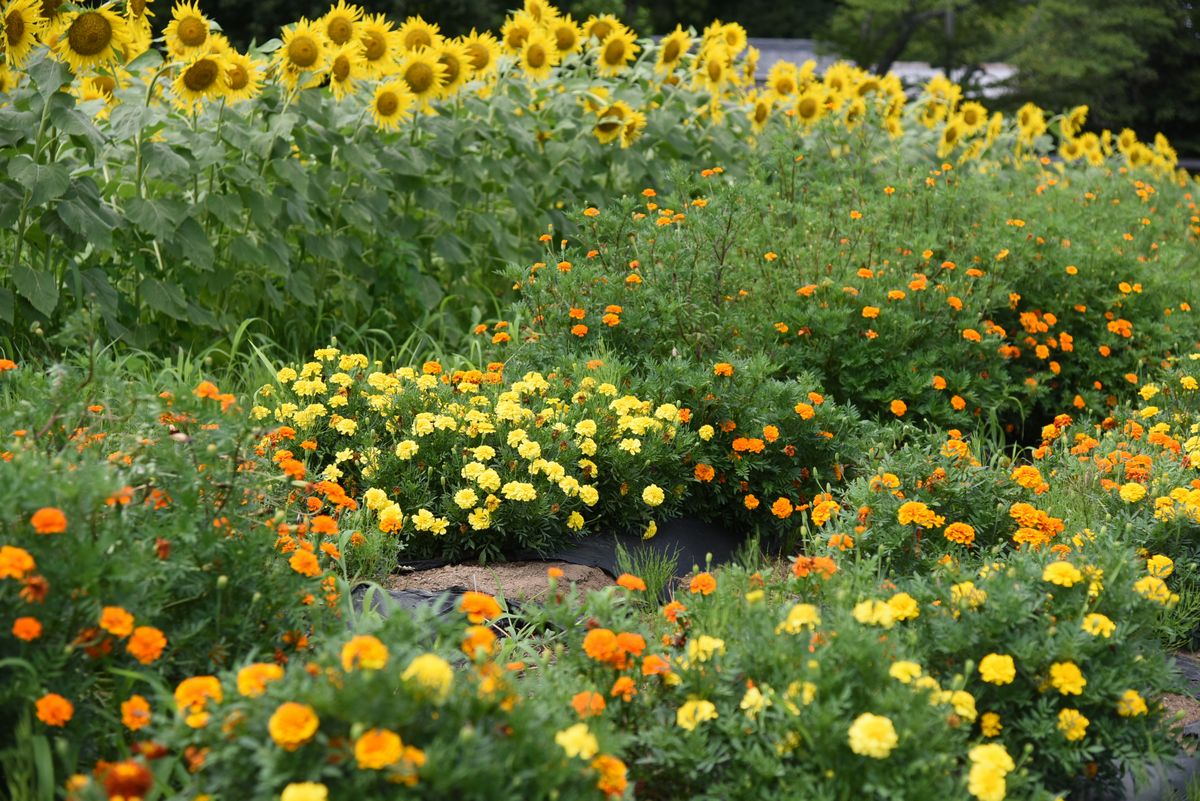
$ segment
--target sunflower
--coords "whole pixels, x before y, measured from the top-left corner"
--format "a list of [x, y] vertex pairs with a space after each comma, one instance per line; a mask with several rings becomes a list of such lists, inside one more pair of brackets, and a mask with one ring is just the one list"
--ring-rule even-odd
[[352, 41], [357, 36], [357, 23], [363, 18], [363, 9], [356, 5], [347, 5], [345, 0], [339, 0], [319, 21], [319, 28], [324, 35], [332, 44], [340, 46]]
[[411, 108], [416, 100], [405, 82], [401, 80], [393, 80], [377, 85], [371, 104], [371, 110], [373, 118], [377, 127], [386, 130], [393, 130], [398, 127], [401, 122], [411, 116]]
[[633, 60], [640, 48], [635, 42], [635, 37], [632, 31], [625, 29], [612, 31], [602, 42], [598, 52], [597, 61], [598, 73], [603, 76], [615, 76], [626, 69], [629, 62]]
[[847, 130], [854, 130], [866, 119], [868, 109], [865, 101], [859, 97], [855, 97], [846, 107], [844, 120]]
[[812, 125], [823, 116], [825, 109], [825, 92], [822, 84], [815, 84], [797, 98], [795, 105], [795, 118], [805, 127]]
[[529, 14], [523, 11], [519, 11], [506, 19], [501, 28], [501, 41], [506, 51], [515, 56], [520, 53], [528, 36], [535, 30], [540, 28], [538, 21]]
[[144, 15], [140, 17], [128, 17], [126, 22], [129, 33], [130, 41], [124, 53], [125, 64], [129, 64], [151, 49], [153, 42], [152, 26], [148, 17]]
[[1061, 120], [1060, 128], [1065, 138], [1073, 138], [1080, 132], [1086, 122], [1087, 116], [1089, 111], [1089, 107], [1085, 105], [1079, 105], [1070, 110]]
[[398, 75], [406, 84], [410, 92], [423, 111], [431, 111], [431, 102], [439, 97], [442, 91], [446, 74], [446, 67], [438, 62], [436, 52], [428, 47], [417, 51], [407, 53], [399, 69]]
[[963, 134], [967, 136], [975, 134], [988, 123], [988, 113], [986, 108], [981, 104], [975, 101], [968, 101], [960, 107], [958, 116], [963, 128]]
[[76, 96], [79, 103], [86, 103], [98, 100], [103, 101], [93, 116], [97, 119], [105, 119], [109, 117], [112, 107], [115, 103], [114, 92], [117, 84], [116, 80], [107, 75], [93, 75], [82, 78], [78, 85], [72, 87], [71, 91]]
[[183, 60], [204, 51], [209, 42], [211, 24], [209, 19], [199, 11], [198, 2], [185, 0], [176, 3], [172, 10], [172, 18], [164, 30], [163, 35], [168, 52], [174, 60]]
[[[283, 30], [281, 46], [276, 50], [275, 61], [281, 79], [288, 87], [296, 87], [302, 74], [321, 72], [324, 68], [327, 52], [328, 43], [313, 23], [302, 17], [300, 21]], [[307, 86], [315, 85], [320, 79], [315, 77]]]
[[882, 92], [883, 87], [879, 78], [868, 73], [862, 77], [855, 85], [853, 91], [855, 95], [864, 99], [874, 94]]
[[997, 139], [1003, 130], [1003, 126], [1004, 118], [1002, 112], [994, 112], [988, 122], [986, 138], [989, 145]]
[[4, 95], [10, 93], [17, 87], [21, 74], [13, 70], [3, 63], [0, 63], [0, 95]]
[[402, 47], [400, 33], [393, 29], [392, 22], [387, 19], [383, 13], [365, 17], [357, 26], [359, 40], [363, 46], [363, 62], [366, 70], [370, 76], [378, 78], [395, 73], [397, 65], [397, 56]]
[[437, 60], [445, 69], [442, 85], [442, 96], [451, 96], [458, 92], [473, 76], [473, 70], [470, 55], [463, 41], [457, 38], [452, 40], [444, 39], [435, 49]]
[[1046, 124], [1043, 109], [1029, 101], [1018, 110], [1017, 116], [1019, 129], [1019, 142], [1028, 145], [1032, 145], [1036, 139], [1046, 131]]
[[552, 69], [558, 62], [559, 56], [557, 49], [547, 33], [540, 29], [534, 29], [526, 39], [519, 57], [519, 62], [524, 73], [530, 78], [536, 80], [544, 80], [550, 77]]
[[735, 22], [731, 22], [722, 26], [720, 30], [720, 36], [732, 56], [735, 57], [739, 54], [746, 48], [748, 39], [746, 30], [739, 24]]
[[635, 110], [630, 113], [621, 129], [620, 136], [620, 145], [622, 149], [627, 148], [641, 136], [645, 129], [647, 124], [647, 119], [644, 113]]
[[225, 99], [228, 105], [232, 105], [255, 98], [261, 91], [261, 84], [266, 65], [259, 60], [233, 50], [225, 54], [226, 70], [226, 82]]
[[964, 129], [961, 118], [957, 115], [950, 117], [943, 128], [939, 141], [938, 152], [938, 158], [946, 158], [960, 143], [964, 135]]
[[764, 129], [770, 118], [774, 100], [774, 96], [768, 92], [763, 94], [753, 93], [749, 98], [751, 105], [747, 113], [752, 129], [756, 133], [761, 133]]
[[441, 38], [438, 24], [425, 22], [421, 16], [408, 17], [400, 26], [399, 31], [401, 46], [404, 51], [413, 52], [423, 48], [433, 48]]
[[38, 37], [46, 24], [40, 13], [40, 0], [12, 0], [3, 11], [3, 15], [0, 19], [0, 41], [4, 46], [0, 52], [5, 53], [5, 63], [18, 67], [22, 65], [37, 42]]
[[542, 26], [547, 26], [559, 18], [560, 14], [559, 10], [553, 5], [545, 0], [524, 0], [523, 6], [523, 10]]
[[475, 78], [483, 78], [496, 70], [501, 53], [500, 43], [492, 33], [485, 31], [480, 33], [473, 28], [463, 41], [473, 73]]
[[722, 44], [713, 42], [703, 49], [694, 67], [697, 82], [706, 88], [714, 95], [719, 94], [730, 79], [730, 57], [728, 52]]
[[228, 65], [222, 56], [213, 52], [207, 52], [191, 58], [179, 69], [172, 84], [175, 106], [186, 112], [199, 111], [205, 101], [212, 101], [223, 96], [228, 87], [227, 73]]
[[1136, 132], [1128, 128], [1124, 128], [1117, 137], [1117, 147], [1120, 152], [1127, 155], [1130, 150], [1138, 143]]
[[616, 101], [600, 112], [596, 123], [593, 132], [601, 144], [609, 144], [623, 134], [627, 120], [632, 118], [634, 111], [625, 101]]
[[757, 76], [758, 66], [761, 54], [757, 48], [753, 47], [749, 47], [743, 60], [741, 82], [746, 84], [753, 85], [757, 82]]
[[600, 15], [591, 15], [583, 26], [584, 35], [588, 38], [602, 42], [615, 31], [625, 30], [625, 26], [612, 14], [604, 14]]
[[793, 63], [785, 60], [781, 60], [773, 64], [766, 77], [766, 87], [778, 98], [787, 98], [797, 94], [800, 89], [797, 66]]
[[678, 25], [675, 30], [663, 37], [659, 42], [658, 56], [655, 67], [655, 72], [663, 72], [670, 73], [678, 66], [692, 45], [692, 37]]
[[72, 12], [64, 16], [64, 27], [53, 49], [59, 59], [67, 63], [74, 72], [91, 71], [118, 61], [118, 52], [124, 51], [129, 42], [129, 34], [125, 21], [112, 10], [110, 2], [96, 8]]
[[901, 117], [897, 114], [889, 114], [885, 119], [885, 129], [891, 139], [898, 139], [903, 136], [903, 127]]
[[154, 0], [126, 0], [125, 5], [125, 14], [128, 19], [134, 20], [138, 20], [155, 15], [149, 8], [149, 4]]
[[360, 42], [354, 41], [349, 41], [330, 53], [328, 68], [328, 78], [329, 86], [334, 95], [336, 100], [340, 101], [348, 95], [353, 93], [356, 80], [366, 77], [366, 68], [363, 62], [363, 48]]
[[40, 14], [43, 20], [48, 23], [58, 23], [63, 15], [62, 8], [64, 4], [64, 0], [41, 0], [40, 5]]
[[551, 37], [560, 56], [564, 57], [582, 49], [583, 39], [583, 33], [580, 27], [569, 14], [565, 16], [553, 19], [547, 24], [546, 29]]

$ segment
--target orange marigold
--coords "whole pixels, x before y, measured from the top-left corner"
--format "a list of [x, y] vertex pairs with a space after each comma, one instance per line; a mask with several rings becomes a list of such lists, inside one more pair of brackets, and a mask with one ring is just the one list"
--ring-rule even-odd
[[689, 592], [695, 594], [710, 595], [716, 588], [717, 584], [715, 579], [709, 572], [701, 572], [692, 578], [689, 587]]
[[35, 706], [37, 718], [46, 725], [54, 727], [63, 727], [72, 719], [74, 712], [73, 704], [67, 698], [55, 693], [47, 693], [36, 701]]
[[161, 656], [168, 642], [162, 631], [156, 628], [148, 626], [140, 626], [134, 629], [125, 649], [139, 662], [146, 665], [153, 663]]
[[39, 509], [32, 515], [30, 522], [37, 534], [48, 534], [61, 533], [67, 531], [67, 519], [62, 510], [55, 507], [44, 507]]

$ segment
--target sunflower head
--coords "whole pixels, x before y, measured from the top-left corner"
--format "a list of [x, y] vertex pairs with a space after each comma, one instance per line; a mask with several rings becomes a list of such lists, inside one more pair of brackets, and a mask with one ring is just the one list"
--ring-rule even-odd
[[426, 22], [419, 16], [407, 18], [401, 25], [399, 31], [401, 46], [404, 50], [410, 53], [424, 48], [432, 48], [436, 46], [441, 38], [438, 25]]
[[4, 45], [5, 59], [7, 63], [17, 67], [22, 65], [35, 45], [46, 25], [46, 20], [41, 16], [39, 0], [13, 0], [0, 13], [0, 44]]
[[620, 132], [620, 145], [622, 149], [630, 147], [642, 134], [646, 127], [647, 119], [644, 113], [634, 110], [629, 114]]
[[363, 16], [363, 11], [358, 5], [347, 5], [345, 0], [340, 0], [320, 19], [320, 28], [325, 36], [332, 44], [340, 46], [352, 41], [357, 36], [357, 24]]
[[55, 45], [54, 50], [59, 59], [67, 63], [74, 72], [92, 71], [112, 65], [118, 61], [118, 54], [123, 52], [129, 46], [130, 36], [125, 20], [112, 10], [110, 2], [100, 7], [71, 12], [65, 16], [62, 23], [63, 29]]
[[[283, 82], [290, 87], [296, 86], [302, 74], [323, 72], [328, 54], [328, 42], [320, 32], [318, 27], [306, 19], [302, 18], [299, 22], [285, 29], [282, 36], [282, 43], [275, 55], [275, 62]], [[315, 85], [321, 79], [315, 76], [307, 85]]]
[[729, 81], [730, 73], [731, 56], [726, 48], [718, 42], [714, 42], [705, 46], [695, 64], [697, 82], [714, 94], [720, 93]]
[[538, 21], [525, 11], [518, 11], [505, 19], [501, 29], [500, 39], [505, 50], [511, 54], [519, 54], [524, 45], [525, 41], [533, 31], [540, 29]]
[[519, 57], [522, 70], [529, 77], [536, 80], [543, 80], [550, 77], [552, 69], [559, 62], [559, 53], [553, 41], [543, 29], [538, 28], [533, 30], [525, 41]]
[[751, 95], [752, 102], [747, 113], [752, 129], [756, 133], [761, 133], [770, 119], [774, 98], [768, 93]]
[[262, 80], [265, 69], [264, 63], [247, 55], [232, 50], [225, 54], [226, 69], [225, 76], [226, 88], [224, 94], [226, 102], [231, 105], [252, 99], [260, 93]]
[[722, 26], [720, 33], [720, 37], [731, 54], [735, 57], [745, 49], [748, 40], [746, 31], [743, 26], [735, 22], [731, 22]]
[[583, 41], [583, 32], [576, 22], [568, 15], [552, 20], [546, 27], [560, 56], [565, 57], [582, 49]]
[[183, 60], [204, 51], [210, 44], [211, 21], [200, 12], [197, 1], [191, 0], [176, 3], [172, 10], [172, 18], [163, 33], [168, 52], [175, 60]]
[[393, 29], [392, 23], [382, 14], [366, 16], [357, 26], [359, 40], [363, 47], [363, 60], [365, 69], [373, 77], [380, 77], [394, 73], [396, 66], [396, 58], [401, 49], [399, 32]]
[[600, 74], [606, 76], [616, 75], [625, 70], [629, 62], [633, 60], [640, 48], [635, 42], [635, 37], [632, 31], [625, 29], [612, 31], [601, 43], [597, 52], [597, 68]]
[[182, 110], [190, 112], [199, 110], [205, 101], [210, 101], [221, 97], [228, 88], [227, 71], [228, 67], [223, 57], [215, 52], [207, 52], [192, 57], [181, 66], [172, 85], [176, 105]]
[[487, 31], [480, 33], [473, 30], [464, 38], [463, 42], [474, 77], [479, 78], [485, 77], [496, 70], [501, 53], [500, 43], [493, 34]]
[[815, 123], [823, 116], [825, 100], [823, 86], [816, 84], [797, 98], [794, 109], [796, 120], [806, 127]]
[[972, 134], [978, 131], [986, 125], [988, 120], [988, 114], [986, 108], [979, 103], [974, 101], [969, 101], [961, 106], [958, 115], [966, 134]]
[[126, 0], [125, 5], [125, 11], [126, 17], [132, 20], [138, 20], [155, 15], [149, 8], [150, 3], [154, 0]]
[[616, 101], [600, 111], [593, 132], [601, 144], [607, 144], [615, 140], [623, 133], [626, 123], [634, 115], [634, 111], [625, 101]]
[[17, 87], [19, 80], [19, 73], [13, 70], [5, 64], [0, 63], [0, 96], [11, 92]]
[[441, 96], [446, 74], [446, 67], [438, 61], [435, 51], [428, 47], [417, 51], [407, 53], [399, 68], [398, 75], [407, 86], [408, 90], [420, 105], [422, 110], [427, 111], [431, 109], [431, 102]]
[[659, 43], [658, 56], [655, 67], [656, 72], [672, 72], [680, 63], [692, 45], [692, 40], [690, 35], [677, 25], [675, 30], [663, 38]]
[[560, 15], [559, 10], [553, 5], [545, 0], [524, 0], [523, 8], [524, 12], [528, 14], [541, 25], [546, 26], [558, 19]]
[[451, 96], [458, 92], [473, 76], [473, 69], [470, 55], [464, 42], [457, 38], [452, 40], [443, 39], [435, 50], [438, 62], [445, 68], [442, 91], [443, 96]]
[[356, 81], [364, 77], [367, 71], [364, 63], [363, 46], [356, 40], [351, 40], [331, 52], [328, 62], [328, 76], [329, 86], [335, 97], [339, 102], [349, 94], [353, 93]]
[[416, 99], [409, 90], [408, 86], [403, 80], [394, 80], [380, 83], [376, 88], [371, 104], [372, 115], [376, 125], [381, 129], [388, 130], [393, 130], [398, 127], [401, 122], [411, 116], [411, 111]]
[[609, 35], [615, 31], [623, 30], [625, 26], [612, 14], [604, 14], [600, 15], [591, 15], [583, 26], [584, 35], [588, 38], [602, 43]]

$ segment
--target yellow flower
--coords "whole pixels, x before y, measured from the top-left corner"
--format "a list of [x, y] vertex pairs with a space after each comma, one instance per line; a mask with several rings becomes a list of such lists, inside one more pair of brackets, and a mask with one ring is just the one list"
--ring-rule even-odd
[[789, 611], [786, 619], [777, 626], [775, 630], [777, 634], [785, 631], [790, 634], [800, 633], [805, 628], [814, 628], [820, 625], [821, 619], [818, 608], [813, 605], [805, 603], [796, 603]]
[[68, 64], [73, 72], [79, 73], [104, 67], [117, 62], [119, 54], [129, 46], [130, 34], [126, 21], [113, 11], [110, 2], [95, 8], [86, 8], [63, 15], [63, 30], [52, 48], [58, 58]]
[[378, 639], [369, 635], [357, 635], [343, 645], [340, 656], [343, 669], [348, 672], [358, 669], [365, 670], [380, 670], [386, 666], [389, 654], [386, 646]]
[[697, 432], [698, 435], [701, 440], [706, 441], [711, 440], [715, 432], [712, 426], [707, 424], [700, 427]]
[[474, 490], [470, 489], [462, 489], [455, 493], [454, 497], [454, 501], [457, 506], [465, 511], [473, 508], [478, 504], [478, 496]]
[[714, 654], [725, 654], [725, 643], [723, 639], [712, 637], [708, 635], [700, 635], [689, 640], [687, 650], [689, 660], [696, 662], [708, 662]]
[[415, 102], [415, 98], [405, 81], [393, 80], [381, 83], [377, 86], [371, 103], [372, 117], [377, 127], [384, 130], [393, 130], [411, 116], [411, 109]]
[[697, 700], [693, 699], [687, 701], [677, 709], [676, 718], [677, 725], [687, 731], [693, 731], [699, 724], [719, 717], [714, 704], [706, 700]]
[[258, 697], [266, 692], [266, 684], [282, 679], [284, 675], [284, 669], [276, 663], [253, 663], [239, 670], [236, 679], [237, 692], [246, 697]]
[[1056, 585], [1069, 588], [1083, 579], [1082, 573], [1070, 562], [1058, 561], [1050, 564], [1043, 571], [1043, 580]]
[[905, 592], [901, 592], [891, 597], [887, 603], [897, 620], [905, 621], [917, 618], [920, 613], [919, 606], [917, 602], [912, 596]]
[[909, 684], [923, 673], [923, 669], [918, 663], [904, 660], [900, 660], [893, 663], [889, 668], [889, 675], [893, 678], [905, 684]]
[[1143, 499], [1147, 493], [1146, 487], [1135, 482], [1129, 482], [1121, 486], [1119, 492], [1121, 499], [1128, 503], [1135, 503]]
[[1072, 662], [1054, 662], [1050, 668], [1050, 682], [1062, 695], [1080, 695], [1087, 683], [1079, 668]]
[[[300, 75], [318, 73], [324, 69], [329, 43], [319, 31], [315, 24], [302, 17], [298, 22], [284, 29], [282, 33], [282, 43], [275, 55], [275, 62], [281, 80], [289, 87], [293, 88], [299, 83]], [[316, 74], [306, 85], [314, 85], [322, 79]]]
[[537, 492], [531, 483], [510, 481], [501, 487], [501, 493], [506, 499], [511, 500], [529, 502], [537, 499]]
[[1002, 726], [1000, 717], [997, 713], [991, 712], [986, 712], [980, 718], [980, 723], [981, 733], [986, 737], [993, 737], [998, 736], [1003, 727]]
[[485, 530], [490, 527], [491, 521], [491, 515], [487, 508], [480, 507], [473, 510], [468, 517], [468, 522], [473, 530]]
[[402, 675], [402, 679], [407, 682], [413, 682], [421, 689], [432, 696], [438, 704], [448, 697], [453, 680], [453, 669], [447, 661], [432, 653], [425, 653], [414, 658], [409, 664]]
[[768, 707], [772, 705], [770, 699], [765, 696], [757, 686], [752, 686], [747, 689], [738, 707], [746, 712], [747, 717], [753, 720], [764, 710]]
[[328, 792], [326, 786], [320, 783], [308, 782], [294, 783], [287, 784], [281, 794], [280, 801], [328, 801]]
[[1011, 655], [990, 653], [981, 660], [979, 665], [980, 675], [983, 681], [997, 685], [1005, 685], [1011, 683], [1015, 677], [1015, 664]]
[[860, 623], [867, 625], [877, 625], [889, 630], [895, 624], [895, 616], [891, 606], [885, 602], [877, 600], [866, 600], [857, 604], [853, 610], [853, 616]]
[[1090, 721], [1078, 709], [1065, 708], [1059, 711], [1057, 727], [1068, 741], [1076, 741], [1084, 738]]
[[1173, 571], [1173, 560], [1164, 555], [1158, 554], [1150, 557], [1147, 561], [1146, 567], [1149, 575], [1163, 579], [1169, 577]]
[[1146, 576], [1135, 582], [1134, 589], [1144, 597], [1165, 606], [1173, 605], [1178, 599], [1178, 595], [1171, 593], [1165, 582], [1156, 576]]
[[1105, 638], [1109, 638], [1115, 630], [1116, 626], [1112, 620], [1103, 614], [1097, 613], [1090, 613], [1084, 617], [1082, 624], [1083, 630], [1094, 636], [1101, 636]]
[[355, 742], [355, 759], [360, 769], [380, 770], [394, 764], [400, 760], [403, 754], [403, 745], [400, 737], [395, 733], [386, 729], [370, 729], [362, 734]]
[[642, 491], [642, 499], [649, 507], [657, 507], [662, 504], [665, 498], [664, 491], [655, 484], [650, 484]]
[[597, 54], [597, 70], [601, 76], [614, 76], [625, 70], [629, 61], [633, 60], [640, 48], [635, 42], [635, 36], [633, 32], [623, 28], [611, 31], [601, 43]]
[[584, 527], [585, 521], [582, 515], [577, 511], [572, 511], [568, 518], [567, 525], [570, 530], [577, 531], [581, 530]]
[[555, 741], [566, 753], [569, 758], [580, 758], [588, 761], [598, 752], [599, 748], [596, 738], [590, 731], [585, 723], [580, 722], [556, 733]]
[[1132, 717], [1140, 715], [1144, 715], [1148, 713], [1148, 708], [1144, 698], [1136, 690], [1130, 689], [1124, 692], [1118, 702], [1118, 714], [1124, 717]]
[[1006, 795], [1005, 775], [1016, 767], [1003, 745], [997, 743], [974, 746], [968, 753], [971, 765], [968, 777], [968, 792], [980, 801], [1003, 801]]
[[415, 456], [419, 450], [419, 445], [415, 442], [411, 440], [404, 440], [396, 445], [395, 450], [396, 457], [402, 460], [408, 460]]
[[899, 741], [893, 723], [888, 717], [865, 713], [856, 718], [848, 730], [848, 739], [851, 750], [857, 754], [877, 759], [887, 758]]

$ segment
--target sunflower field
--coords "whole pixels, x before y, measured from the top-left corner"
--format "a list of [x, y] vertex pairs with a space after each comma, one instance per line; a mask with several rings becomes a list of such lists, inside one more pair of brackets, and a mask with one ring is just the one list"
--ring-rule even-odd
[[[526, 0], [498, 29], [445, 38], [434, 20], [374, 15], [344, 1], [241, 51], [197, 2], [3, 0], [0, 21], [0, 788], [15, 801], [325, 801], [354, 798], [571, 799], [1041, 799], [1102, 797], [1180, 753], [1184, 683], [1176, 664], [1200, 645], [1200, 254], [1196, 185], [1167, 140], [1091, 126], [1087, 106], [999, 113], [943, 77], [915, 87], [843, 62], [761, 65], [736, 21], [643, 38], [611, 14], [577, 19], [542, 0]], [[382, 588], [401, 563], [523, 560], [619, 532], [654, 547], [659, 527], [683, 516], [721, 523], [742, 542], [733, 561], [663, 566], [642, 550], [605, 589], [582, 591], [552, 565], [537, 599], [519, 601], [470, 589], [414, 610], [389, 609]]]

